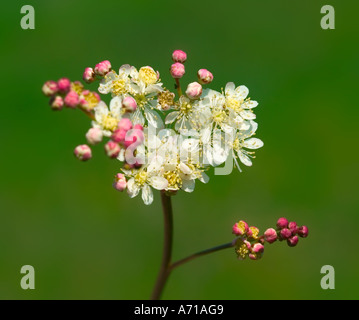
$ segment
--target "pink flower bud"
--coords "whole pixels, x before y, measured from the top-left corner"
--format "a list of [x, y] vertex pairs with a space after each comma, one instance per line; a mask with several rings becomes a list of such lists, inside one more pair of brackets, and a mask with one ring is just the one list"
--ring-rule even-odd
[[93, 68], [87, 67], [89, 68], [86, 68], [83, 74], [83, 79], [86, 83], [90, 83], [94, 81], [95, 79], [95, 74]]
[[122, 118], [119, 122], [118, 127], [118, 129], [123, 130], [127, 132], [128, 130], [132, 129], [132, 123], [130, 119], [126, 118]]
[[280, 229], [287, 228], [288, 226], [288, 221], [287, 219], [282, 217], [283, 218], [279, 218], [277, 222], [277, 227]]
[[175, 50], [172, 54], [172, 58], [174, 62], [178, 62], [183, 63], [185, 62], [187, 58], [187, 54], [183, 51], [181, 50]]
[[95, 74], [102, 77], [103, 76], [107, 74], [111, 69], [111, 63], [107, 60], [106, 60], [97, 64], [94, 69]]
[[209, 71], [206, 69], [200, 69], [197, 74], [199, 82], [199, 83], [204, 84], [208, 84], [212, 82], [213, 80], [213, 74]]
[[60, 96], [56, 96], [50, 99], [50, 103], [52, 110], [61, 110], [63, 108], [64, 102], [62, 97]]
[[123, 99], [123, 106], [127, 111], [132, 112], [136, 110], [137, 109], [137, 105], [136, 100], [132, 97], [128, 96]]
[[121, 150], [121, 149], [118, 143], [115, 142], [111, 140], [107, 142], [104, 147], [105, 149], [105, 151], [108, 157], [113, 158], [117, 158]]
[[291, 237], [292, 236], [292, 232], [287, 228], [285, 228], [281, 230], [280, 233], [281, 238], [285, 240]]
[[287, 242], [288, 246], [293, 247], [295, 247], [297, 244], [299, 240], [298, 236], [294, 236], [290, 237], [288, 240], [287, 238]]
[[232, 228], [232, 233], [236, 235], [237, 236], [241, 236], [245, 235], [248, 231], [249, 230], [248, 225], [246, 222], [241, 220], [237, 223], [234, 224]]
[[183, 64], [178, 62], [172, 64], [170, 70], [171, 76], [176, 79], [182, 78], [185, 73], [185, 68]]
[[263, 253], [264, 251], [264, 247], [263, 245], [259, 243], [255, 243], [252, 248], [252, 252], [255, 253]]
[[271, 244], [272, 243], [274, 243], [277, 239], [277, 233], [275, 229], [271, 228], [267, 229], [264, 233], [264, 237], [265, 241], [266, 241]]
[[111, 137], [112, 140], [118, 143], [124, 144], [126, 136], [127, 131], [119, 129], [116, 129], [113, 133]]
[[79, 103], [79, 98], [78, 94], [74, 91], [70, 91], [66, 96], [64, 100], [66, 106], [70, 108], [76, 108], [76, 107]]
[[298, 230], [298, 235], [303, 238], [306, 238], [308, 235], [309, 231], [307, 226], [301, 226]]
[[201, 96], [202, 92], [202, 85], [197, 82], [193, 82], [188, 85], [186, 92], [187, 96], [191, 99], [197, 99]]
[[58, 89], [58, 86], [56, 82], [54, 81], [48, 81], [46, 82], [45, 82], [42, 88], [42, 92], [47, 96], [51, 96], [57, 93]]
[[69, 79], [67, 78], [63, 78], [59, 79], [57, 83], [58, 89], [58, 90], [62, 92], [66, 92], [70, 90], [71, 86], [71, 83]]
[[126, 179], [124, 175], [120, 173], [117, 173], [115, 177], [115, 181], [113, 185], [114, 188], [119, 191], [124, 191], [126, 189], [127, 183]]
[[89, 146], [84, 144], [85, 145], [80, 145], [75, 148], [74, 150], [74, 154], [78, 159], [82, 161], [86, 161], [90, 159], [92, 157], [92, 153], [90, 148]]
[[93, 145], [94, 145], [102, 141], [103, 135], [102, 130], [99, 128], [90, 128], [86, 134], [86, 138], [88, 142], [89, 143]]
[[134, 127], [134, 129], [143, 131], [144, 129], [142, 125], [140, 124], [136, 124]]
[[298, 227], [296, 222], [289, 222], [288, 227], [294, 236], [298, 231]]

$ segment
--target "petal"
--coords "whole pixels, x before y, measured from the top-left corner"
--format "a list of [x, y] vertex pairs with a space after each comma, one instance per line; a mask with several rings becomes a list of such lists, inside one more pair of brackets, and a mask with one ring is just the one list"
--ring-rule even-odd
[[182, 185], [181, 189], [185, 191], [185, 192], [189, 192], [189, 193], [194, 191], [195, 185], [195, 180], [182, 180]]
[[119, 118], [121, 114], [122, 104], [122, 98], [118, 96], [117, 96], [113, 98], [112, 98], [110, 102], [110, 110], [113, 116], [117, 118]]
[[208, 175], [204, 172], [202, 172], [200, 177], [197, 179], [199, 180], [203, 183], [208, 183], [209, 179]]
[[108, 109], [106, 105], [103, 101], [100, 101], [94, 109], [95, 114], [95, 118], [97, 122], [101, 122], [103, 117], [104, 115], [105, 117], [108, 113]]
[[127, 192], [131, 198], [137, 196], [140, 190], [139, 186], [136, 184], [134, 178], [131, 178], [127, 183]]
[[129, 64], [125, 64], [121, 66], [119, 70], [119, 75], [129, 75], [131, 70], [131, 66]]
[[257, 149], [263, 147], [264, 144], [263, 143], [260, 139], [256, 138], [252, 138], [245, 140], [243, 145], [244, 145], [245, 148], [252, 149]]
[[225, 93], [231, 95], [234, 93], [235, 88], [235, 84], [232, 82], [230, 82], [226, 84], [225, 89]]
[[161, 85], [157, 84], [155, 84], [147, 86], [146, 90], [144, 91], [147, 93], [157, 93], [163, 91], [163, 89]]
[[150, 178], [150, 183], [152, 187], [158, 190], [163, 190], [167, 188], [168, 184], [168, 183], [167, 179], [164, 178], [159, 176], [155, 176]]
[[166, 124], [170, 124], [174, 122], [178, 116], [180, 112], [179, 111], [175, 111], [170, 113], [166, 116], [165, 123]]
[[153, 193], [151, 187], [149, 185], [145, 184], [142, 189], [142, 200], [144, 201], [145, 205], [150, 205], [153, 201]]
[[191, 174], [192, 172], [192, 170], [185, 164], [181, 162], [179, 165], [179, 170], [180, 168], [181, 172], [187, 175]]
[[163, 165], [164, 161], [164, 159], [160, 156], [154, 156], [147, 168], [147, 172], [149, 173], [152, 172], [156, 172], [160, 170]]
[[239, 150], [238, 152], [238, 156], [241, 162], [247, 166], [252, 166], [252, 162], [248, 156], [243, 153], [243, 152]]
[[246, 86], [242, 85], [242, 86], [237, 87], [235, 91], [236, 96], [241, 100], [243, 100], [248, 96], [249, 90]]
[[162, 119], [156, 111], [152, 110], [149, 108], [145, 108], [144, 110], [145, 116], [149, 123], [150, 124], [155, 128], [161, 129], [162, 127], [163, 129], [163, 123]]
[[255, 119], [256, 117], [256, 116], [252, 111], [248, 110], [244, 110], [240, 112], [240, 116], [244, 119], [249, 120]]
[[253, 100], [250, 100], [242, 104], [242, 106], [243, 108], [252, 109], [258, 106], [258, 102]]
[[137, 124], [141, 124], [143, 126], [145, 122], [145, 118], [144, 118], [140, 109], [138, 107], [134, 113], [133, 113], [131, 117], [131, 121], [132, 121], [134, 125]]

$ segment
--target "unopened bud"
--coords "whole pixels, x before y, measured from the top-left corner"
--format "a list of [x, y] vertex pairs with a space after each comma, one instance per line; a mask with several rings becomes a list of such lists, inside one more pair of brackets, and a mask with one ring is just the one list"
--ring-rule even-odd
[[94, 81], [95, 79], [95, 73], [93, 69], [94, 68], [87, 67], [89, 68], [86, 68], [83, 74], [83, 79], [86, 83], [90, 83]]
[[130, 119], [126, 118], [122, 118], [119, 122], [118, 127], [118, 129], [126, 131], [126, 132], [132, 128], [132, 123]]
[[170, 70], [171, 76], [176, 79], [182, 78], [185, 73], [185, 68], [183, 64], [178, 62], [172, 64]]
[[303, 238], [306, 238], [308, 235], [309, 231], [307, 226], [301, 226], [298, 230], [298, 235]]
[[57, 83], [58, 89], [60, 91], [64, 93], [69, 91], [71, 87], [71, 83], [69, 79], [67, 78], [62, 78], [60, 79], [59, 79]]
[[274, 243], [277, 239], [277, 233], [275, 229], [271, 228], [267, 229], [264, 233], [264, 237], [265, 241], [266, 241], [271, 244], [272, 243]]
[[213, 80], [213, 74], [209, 71], [206, 69], [200, 69], [197, 74], [199, 82], [199, 83], [204, 84], [208, 84], [212, 82]]
[[62, 97], [60, 96], [57, 96], [53, 97], [50, 101], [50, 103], [52, 110], [61, 110], [63, 108], [64, 102]]
[[189, 84], [186, 91], [186, 95], [191, 99], [197, 99], [201, 96], [202, 92], [202, 85], [197, 82], [194, 82]]
[[187, 55], [184, 51], [180, 50], [175, 50], [172, 54], [172, 59], [174, 62], [178, 62], [183, 63], [187, 60]]
[[129, 96], [124, 98], [122, 103], [124, 108], [128, 111], [131, 112], [135, 111], [137, 109], [137, 105], [136, 100], [132, 97]]
[[107, 60], [106, 60], [97, 64], [94, 69], [94, 73], [97, 75], [102, 77], [103, 76], [107, 74], [111, 69], [111, 63]]
[[80, 145], [75, 148], [74, 150], [74, 154], [78, 159], [82, 161], [86, 161], [89, 160], [92, 156], [91, 148], [87, 145], [83, 144], [85, 145]]
[[66, 96], [64, 100], [66, 106], [70, 108], [76, 108], [76, 107], [79, 103], [79, 98], [78, 94], [74, 91], [70, 91]]
[[283, 218], [279, 218], [277, 222], [277, 227], [280, 229], [287, 228], [288, 226], [288, 221], [287, 219], [282, 217]]
[[288, 246], [293, 247], [295, 247], [297, 244], [299, 240], [298, 236], [294, 236], [290, 237], [288, 240], [287, 238], [287, 242]]
[[47, 96], [51, 96], [57, 93], [58, 89], [58, 86], [56, 82], [54, 81], [48, 81], [46, 82], [45, 82], [42, 88], [42, 92]]
[[292, 233], [293, 235], [297, 234], [298, 230], [298, 227], [296, 222], [289, 222], [288, 227]]
[[111, 140], [107, 142], [104, 147], [105, 149], [105, 151], [108, 157], [113, 158], [117, 158], [121, 150], [121, 149], [118, 143], [115, 142]]
[[115, 181], [113, 185], [114, 188], [119, 191], [124, 191], [126, 189], [127, 183], [126, 179], [124, 175], [120, 173], [117, 173], [115, 177]]
[[280, 233], [281, 238], [285, 240], [291, 237], [292, 236], [292, 232], [287, 228], [285, 228], [281, 230]]
[[89, 143], [93, 145], [94, 145], [102, 141], [103, 135], [102, 130], [99, 128], [90, 128], [86, 134], [86, 138]]

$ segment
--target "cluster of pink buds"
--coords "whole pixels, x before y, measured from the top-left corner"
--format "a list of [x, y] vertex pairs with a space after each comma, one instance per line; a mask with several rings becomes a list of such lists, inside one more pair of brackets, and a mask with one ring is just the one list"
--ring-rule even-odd
[[[197, 72], [198, 82], [194, 82], [190, 83], [187, 87], [186, 92], [187, 97], [192, 100], [196, 100], [201, 96], [202, 92], [202, 85], [211, 83], [213, 80], [213, 74], [206, 69], [201, 69]], [[185, 72], [185, 68], [184, 63], [187, 59], [187, 55], [184, 51], [180, 50], [175, 50], [172, 55], [172, 60], [175, 62], [171, 65], [170, 70], [171, 76], [177, 81], [184, 76]], [[177, 84], [178, 87], [178, 81]]]
[[45, 83], [42, 88], [43, 93], [50, 98], [49, 104], [53, 110], [61, 110], [64, 106], [73, 109], [78, 107], [79, 108], [86, 112], [90, 112], [98, 103], [100, 99], [99, 95], [95, 92], [92, 92], [88, 90], [84, 90], [83, 85], [78, 81], [72, 82], [67, 78], [61, 78], [56, 82], [51, 80], [46, 82]]
[[264, 246], [266, 242], [271, 244], [278, 240], [281, 241], [286, 240], [289, 246], [293, 247], [297, 245], [299, 239], [298, 236], [304, 238], [308, 237], [308, 228], [305, 226], [298, 227], [295, 222], [288, 222], [288, 220], [284, 218], [280, 218], [277, 223], [277, 229], [270, 228], [265, 231], [263, 235], [259, 235], [259, 229], [256, 227], [249, 227], [247, 223], [242, 220], [232, 226], [232, 233], [238, 237], [233, 242], [238, 259], [242, 260], [248, 257], [253, 260], [257, 260], [261, 258], [264, 252]]

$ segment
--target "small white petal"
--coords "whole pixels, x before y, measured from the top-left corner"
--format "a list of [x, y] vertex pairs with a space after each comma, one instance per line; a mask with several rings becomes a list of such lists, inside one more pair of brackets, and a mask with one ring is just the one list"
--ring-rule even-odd
[[170, 124], [174, 122], [178, 116], [180, 112], [179, 111], [175, 111], [170, 113], [166, 116], [165, 123], [166, 124]]
[[125, 64], [121, 66], [119, 70], [119, 75], [125, 74], [123, 75], [129, 75], [131, 70], [131, 66], [129, 64]]
[[241, 162], [247, 166], [252, 166], [252, 162], [249, 157], [244, 154], [244, 153], [239, 150], [238, 152], [238, 156]]
[[235, 91], [235, 93], [237, 97], [239, 100], [243, 100], [247, 97], [249, 93], [249, 89], [245, 86], [243, 85], [238, 87], [237, 87]]
[[248, 120], [252, 120], [256, 118], [256, 115], [252, 112], [249, 110], [244, 110], [240, 112], [240, 116], [244, 119]]
[[189, 192], [189, 193], [194, 191], [195, 185], [195, 181], [193, 180], [182, 180], [182, 185], [181, 189], [185, 191], [185, 192]]
[[251, 100], [242, 104], [243, 108], [252, 109], [258, 106], [258, 102], [253, 100]]
[[199, 180], [203, 183], [208, 183], [209, 179], [209, 177], [206, 173], [202, 172], [200, 177], [197, 179]]
[[225, 89], [225, 93], [231, 95], [233, 94], [235, 88], [235, 84], [232, 82], [230, 82], [226, 84]]
[[112, 98], [110, 102], [110, 110], [113, 116], [117, 118], [119, 118], [121, 114], [122, 104], [122, 98], [118, 96], [117, 96], [113, 98]]
[[260, 139], [256, 138], [251, 138], [244, 141], [244, 147], [250, 149], [257, 149], [263, 147], [264, 144], [263, 143]]
[[145, 108], [144, 110], [145, 116], [149, 123], [150, 124], [155, 128], [159, 129], [163, 128], [163, 123], [162, 119], [157, 112], [148, 108]]
[[138, 194], [140, 190], [139, 186], [136, 184], [134, 178], [131, 178], [127, 183], [127, 191], [128, 195], [132, 198], [138, 195]]
[[142, 189], [142, 200], [144, 201], [145, 205], [150, 205], [153, 201], [153, 193], [151, 187], [149, 185], [145, 184]]
[[165, 178], [157, 176], [155, 176], [150, 178], [150, 182], [152, 187], [158, 190], [162, 190], [166, 189], [168, 185], [168, 181]]
[[185, 164], [181, 162], [179, 165], [179, 170], [180, 168], [181, 172], [187, 175], [191, 174], [192, 172], [192, 170]]

